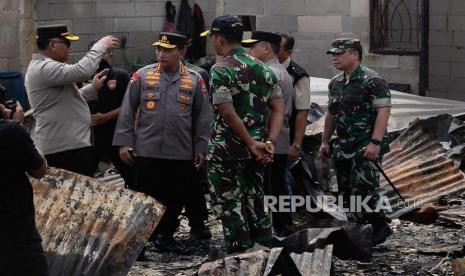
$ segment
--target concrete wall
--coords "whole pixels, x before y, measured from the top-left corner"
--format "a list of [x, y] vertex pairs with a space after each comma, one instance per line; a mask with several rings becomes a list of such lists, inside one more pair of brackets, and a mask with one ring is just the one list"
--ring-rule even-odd
[[0, 0], [0, 72], [7, 71], [24, 71], [27, 66], [30, 57], [34, 50], [35, 38], [35, 29], [33, 13], [33, 0]]
[[[149, 63], [154, 61], [154, 52], [151, 44], [163, 26], [165, 0], [0, 0], [0, 71], [24, 70], [34, 49], [34, 9], [38, 24], [66, 23], [72, 31], [80, 33], [82, 40], [73, 44], [73, 61], [81, 57], [85, 51], [89, 40], [111, 33], [119, 37], [128, 36], [127, 50], [115, 50], [115, 65], [131, 68], [133, 62]], [[389, 81], [395, 83], [410, 83], [414, 92], [418, 90], [419, 57], [411, 56], [379, 55], [369, 53], [369, 0], [189, 0], [191, 5], [195, 2], [199, 3], [204, 13], [207, 27], [216, 14], [256, 15], [257, 30], [264, 30], [291, 33], [296, 39], [295, 59], [308, 70], [311, 76], [329, 78], [338, 72], [331, 65], [329, 57], [324, 53], [333, 38], [347, 36], [361, 37], [365, 50], [364, 63], [376, 70]], [[465, 0], [433, 0], [431, 4], [430, 33], [430, 96], [465, 100], [464, 92], [465, 88]], [[179, 0], [172, 1], [179, 11]]]
[[[65, 23], [71, 31], [80, 35], [82, 39], [72, 44], [72, 61], [77, 62], [87, 50], [89, 41], [111, 33], [120, 38], [124, 36], [127, 37], [127, 46], [125, 50], [119, 49], [114, 51], [113, 65], [121, 66], [131, 70], [134, 63], [143, 64], [153, 63], [155, 59], [155, 51], [151, 45], [158, 37], [159, 32], [163, 29], [165, 18], [165, 0], [160, 0], [36, 0], [37, 25]], [[211, 22], [216, 13], [216, 0], [189, 0], [191, 7], [198, 2], [203, 12], [205, 22]], [[179, 13], [180, 0], [171, 0]]]
[[297, 62], [306, 68], [311, 76], [318, 77], [330, 78], [336, 74], [337, 70], [331, 66], [330, 57], [325, 54], [325, 50], [329, 47], [331, 40], [341, 37], [356, 37], [361, 39], [364, 47], [364, 63], [376, 70], [390, 82], [410, 84], [414, 92], [418, 91], [419, 57], [401, 56], [377, 55], [369, 53], [369, 0], [224, 0], [224, 14], [255, 15], [257, 19], [257, 30], [291, 33], [296, 39], [296, 45], [294, 57]]
[[430, 44], [430, 87], [432, 96], [452, 99], [465, 100], [465, 0], [448, 0], [434, 1], [431, 1]]

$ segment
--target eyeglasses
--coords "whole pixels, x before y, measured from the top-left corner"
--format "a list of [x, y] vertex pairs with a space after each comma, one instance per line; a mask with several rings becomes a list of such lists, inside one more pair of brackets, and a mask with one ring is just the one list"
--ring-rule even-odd
[[70, 48], [71, 42], [67, 40], [56, 40], [52, 39], [48, 41], [52, 42], [59, 43], [65, 44], [68, 48]]

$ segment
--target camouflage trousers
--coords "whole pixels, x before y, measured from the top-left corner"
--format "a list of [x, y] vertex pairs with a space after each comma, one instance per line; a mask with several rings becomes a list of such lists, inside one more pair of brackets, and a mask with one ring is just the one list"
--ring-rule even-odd
[[222, 222], [226, 250], [229, 253], [242, 251], [253, 246], [255, 242], [266, 246], [270, 245], [272, 239], [270, 215], [264, 211], [264, 196], [263, 185], [265, 168], [254, 160], [241, 160], [243, 161], [208, 162], [208, 178], [212, 207]]
[[[378, 193], [380, 173], [374, 164], [370, 161], [362, 157], [356, 156], [349, 159], [335, 160], [335, 166], [337, 175], [337, 179], [339, 195], [342, 195], [344, 202], [344, 207], [348, 208], [350, 205], [350, 196], [360, 196], [362, 200], [367, 196], [371, 196], [371, 197], [367, 204], [373, 211], [376, 207], [380, 198]], [[365, 210], [360, 210], [363, 212], [355, 215], [358, 217], [363, 219], [363, 214]]]

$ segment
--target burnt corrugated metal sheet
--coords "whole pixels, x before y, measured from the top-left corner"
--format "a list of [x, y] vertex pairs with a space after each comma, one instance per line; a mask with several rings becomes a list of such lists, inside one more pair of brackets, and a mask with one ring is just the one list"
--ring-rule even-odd
[[453, 224], [459, 227], [465, 227], [465, 206], [464, 206], [458, 205], [460, 206], [449, 206], [441, 208], [444, 210], [439, 210], [438, 213], [438, 221], [446, 224]]
[[426, 125], [419, 121], [417, 121], [403, 132], [395, 141], [391, 143], [391, 151], [383, 158], [383, 168], [388, 176], [406, 200], [406, 202], [400, 200], [381, 175], [380, 185], [386, 190], [393, 212], [388, 215], [392, 218], [396, 218], [417, 208], [427, 203], [432, 202], [445, 195], [448, 195], [465, 190], [465, 178], [463, 173], [455, 166], [454, 162], [446, 157], [446, 151], [439, 142], [432, 137]]
[[262, 250], [258, 250], [258, 251], [227, 257], [223, 259], [217, 260], [213, 262], [205, 263], [202, 265], [198, 272], [198, 276], [218, 276], [222, 275], [226, 276], [259, 275], [263, 275], [264, 270], [265, 270], [269, 254], [269, 252]]
[[296, 263], [297, 267], [302, 275], [309, 275], [330, 276], [331, 272], [332, 257], [333, 245], [328, 245], [323, 249], [315, 249], [313, 253], [306, 252], [299, 254], [291, 253], [290, 256], [294, 261]]
[[152, 198], [140, 193], [119, 187], [115, 187], [104, 182], [63, 170], [51, 168], [44, 178], [40, 180], [31, 179], [34, 191], [34, 200], [36, 211], [36, 224], [43, 240], [42, 244], [48, 260], [50, 275], [126, 275], [131, 267], [135, 262], [141, 250], [158, 223], [164, 211], [164, 207]]
[[100, 178], [98, 178], [98, 180], [103, 181], [115, 187], [119, 187], [123, 188], [125, 185], [124, 179], [122, 178], [120, 174], [108, 174], [110, 175], [106, 175]]
[[333, 245], [328, 245], [321, 249], [317, 248], [312, 252], [304, 252], [301, 254], [291, 253], [289, 256], [287, 252], [283, 247], [272, 248], [271, 251], [267, 250], [260, 250], [228, 257], [223, 259], [208, 263], [202, 265], [198, 272], [198, 276], [238, 276], [249, 275], [253, 276], [268, 275], [291, 275], [295, 276], [304, 275], [330, 275], [332, 261]]

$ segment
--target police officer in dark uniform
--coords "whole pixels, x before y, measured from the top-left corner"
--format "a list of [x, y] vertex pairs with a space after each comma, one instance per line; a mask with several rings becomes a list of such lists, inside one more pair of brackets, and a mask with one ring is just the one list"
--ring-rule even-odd
[[204, 163], [210, 131], [210, 119], [211, 111], [208, 99], [208, 92], [202, 78], [196, 73], [185, 67], [181, 62], [185, 51], [186, 37], [175, 33], [162, 32], [156, 42], [158, 63], [147, 66], [137, 71], [132, 77], [122, 105], [114, 137], [113, 144], [119, 146], [121, 159], [130, 165], [134, 165], [134, 179], [135, 189], [151, 196], [163, 203], [166, 210], [152, 238], [158, 250], [163, 251], [175, 249], [173, 235], [179, 224], [178, 217], [185, 203], [187, 185], [191, 180], [193, 168], [199, 169]]

